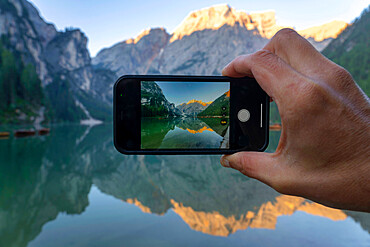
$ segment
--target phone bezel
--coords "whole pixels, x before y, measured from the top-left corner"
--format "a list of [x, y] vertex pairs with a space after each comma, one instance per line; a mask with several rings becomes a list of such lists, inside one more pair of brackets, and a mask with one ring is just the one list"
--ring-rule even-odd
[[[255, 79], [247, 77], [243, 78], [233, 78], [221, 76], [197, 76], [175, 75], [124, 75], [115, 82], [113, 89], [113, 125], [114, 144], [117, 150], [124, 154], [163, 154], [167, 155], [180, 154], [230, 154], [241, 151], [263, 151], [268, 147], [269, 133], [269, 110], [270, 98], [259, 86]], [[140, 149], [140, 143], [136, 143], [140, 136], [141, 125], [140, 106], [140, 87], [131, 85], [135, 88], [136, 92], [129, 94], [136, 103], [131, 102], [125, 102], [125, 107], [130, 107], [135, 110], [137, 116], [128, 115], [124, 123], [132, 125], [129, 130], [125, 132], [135, 135], [134, 139], [124, 138], [127, 136], [119, 135], [123, 132], [118, 129], [118, 126], [123, 126], [123, 120], [119, 118], [123, 111], [121, 106], [117, 106], [122, 98], [118, 96], [122, 89], [120, 84], [126, 80], [126, 85], [129, 82], [138, 84], [142, 81], [161, 81], [218, 82], [230, 82], [230, 127], [235, 126], [238, 120], [236, 118], [236, 105], [237, 97], [233, 95], [234, 85], [245, 87], [256, 87], [253, 98], [257, 93], [261, 98], [263, 113], [262, 117], [264, 126], [260, 129], [264, 136], [257, 140], [263, 143], [257, 147], [246, 147], [225, 149], [144, 149]], [[131, 150], [126, 148], [121, 144], [125, 142], [126, 146], [129, 140], [137, 146]], [[238, 123], [242, 129], [244, 123]], [[250, 121], [246, 123], [250, 125], [254, 122]], [[234, 135], [240, 132], [234, 130]], [[125, 127], [119, 127], [122, 129]]]

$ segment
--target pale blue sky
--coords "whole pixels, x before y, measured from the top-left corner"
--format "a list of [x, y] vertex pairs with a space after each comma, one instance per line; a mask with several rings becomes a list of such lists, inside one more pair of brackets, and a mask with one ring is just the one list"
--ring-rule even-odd
[[99, 50], [105, 47], [108, 47], [120, 41], [134, 37], [143, 30], [152, 27], [164, 27], [170, 34], [191, 11], [207, 7], [218, 4], [228, 4], [232, 7], [238, 10], [243, 10], [248, 13], [252, 12], [268, 10], [275, 10], [278, 24], [284, 26], [295, 26], [298, 30], [321, 24], [334, 20], [341, 20], [350, 22], [354, 19], [370, 4], [370, 0], [278, 0], [230, 0], [228, 1], [198, 0], [89, 0], [29, 0], [34, 3], [46, 20], [55, 24], [58, 30], [63, 30], [67, 27], [78, 27], [86, 34], [89, 39], [88, 47], [92, 56], [96, 55]]
[[169, 102], [173, 103], [177, 106], [180, 104], [189, 102], [189, 101], [194, 99], [196, 100], [200, 100], [206, 103], [207, 102], [213, 101], [225, 93], [230, 90], [230, 82], [156, 82], [162, 90], [166, 98]]

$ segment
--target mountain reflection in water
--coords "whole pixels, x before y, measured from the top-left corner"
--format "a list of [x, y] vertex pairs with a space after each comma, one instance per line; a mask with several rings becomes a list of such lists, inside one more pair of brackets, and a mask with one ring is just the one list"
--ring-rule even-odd
[[163, 148], [167, 149], [174, 148], [220, 148], [229, 125], [224, 125], [220, 124], [221, 118], [194, 118], [190, 117], [182, 118], [165, 118], [161, 119], [157, 118], [141, 118], [141, 143], [143, 149], [152, 149]]
[[[246, 177], [233, 170], [220, 167], [219, 156], [125, 156], [118, 153], [113, 147], [111, 126], [101, 125], [96, 127], [74, 126], [65, 126], [55, 127], [49, 136], [16, 139], [0, 140], [0, 246], [25, 246], [47, 233], [47, 223], [60, 222], [58, 227], [64, 231], [79, 231], [75, 229], [63, 229], [63, 222], [59, 217], [60, 213], [74, 216], [75, 225], [91, 206], [97, 205], [96, 201], [88, 201], [92, 186], [96, 187], [103, 193], [128, 203], [136, 205], [145, 213], [160, 215], [165, 219], [169, 211], [177, 214], [190, 228], [199, 232], [217, 236], [232, 236], [236, 231], [251, 228], [275, 229], [279, 215], [292, 215], [296, 210], [308, 213], [303, 220], [309, 219], [311, 215], [322, 216], [331, 220], [341, 222], [350, 216], [362, 225], [362, 231], [369, 231], [369, 214], [350, 212], [328, 208], [301, 198], [281, 195], [260, 182]], [[280, 133], [272, 132], [270, 152], [276, 147]], [[110, 214], [123, 215], [118, 209]], [[139, 232], [143, 238], [146, 233], [150, 237], [150, 232]], [[121, 229], [123, 237], [126, 229]], [[263, 238], [270, 238], [267, 233]], [[90, 225], [96, 223], [91, 220]], [[176, 224], [171, 228], [177, 228]], [[105, 231], [103, 227], [99, 231]], [[110, 232], [105, 233], [108, 237]], [[64, 239], [68, 240], [67, 234]]]

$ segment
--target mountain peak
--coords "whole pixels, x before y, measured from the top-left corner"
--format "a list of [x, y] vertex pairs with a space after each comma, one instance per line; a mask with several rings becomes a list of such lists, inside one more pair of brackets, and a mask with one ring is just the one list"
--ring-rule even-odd
[[243, 11], [238, 11], [228, 5], [225, 4], [221, 5], [217, 5], [191, 12], [173, 32], [170, 42], [181, 39], [185, 36], [189, 35], [196, 31], [200, 31], [206, 29], [216, 30], [225, 25], [232, 26], [239, 25], [244, 27], [248, 30], [257, 29], [262, 37], [271, 38], [274, 33], [281, 27], [276, 26], [275, 15], [275, 11], [268, 11], [249, 14]]
[[328, 23], [318, 26], [316, 26], [299, 31], [297, 32], [301, 35], [306, 38], [313, 38], [316, 42], [320, 42], [326, 39], [331, 38], [337, 38], [337, 36], [348, 26], [348, 22], [340, 21], [335, 20]]
[[195, 99], [191, 100], [185, 104], [197, 103], [202, 104], [200, 105], [206, 106], [212, 103], [212, 101], [210, 102], [204, 102], [200, 100], [196, 100]]
[[126, 44], [135, 44], [139, 42], [143, 37], [153, 34], [154, 35], [158, 33], [164, 33], [168, 35], [165, 29], [161, 27], [162, 28], [150, 28], [146, 29], [139, 33], [139, 35], [135, 38], [131, 38], [125, 41]]

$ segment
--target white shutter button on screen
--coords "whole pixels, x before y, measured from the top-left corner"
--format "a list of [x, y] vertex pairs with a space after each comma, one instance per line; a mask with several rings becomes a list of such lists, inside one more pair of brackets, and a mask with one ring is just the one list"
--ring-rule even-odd
[[242, 109], [238, 112], [237, 116], [239, 120], [239, 121], [243, 122], [247, 122], [250, 118], [250, 114], [248, 110], [244, 109]]

